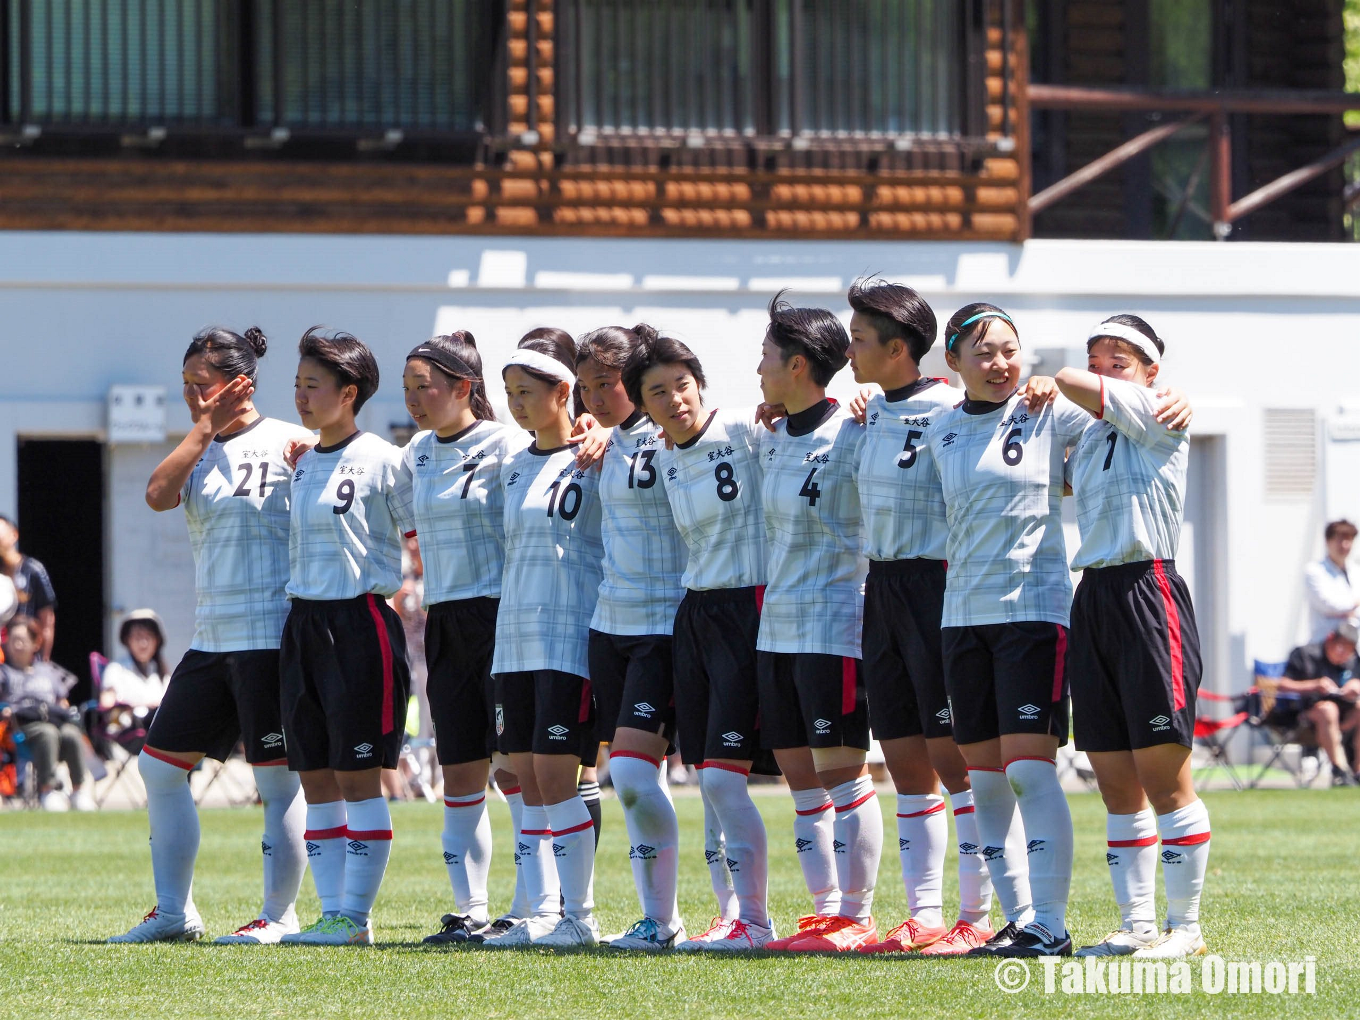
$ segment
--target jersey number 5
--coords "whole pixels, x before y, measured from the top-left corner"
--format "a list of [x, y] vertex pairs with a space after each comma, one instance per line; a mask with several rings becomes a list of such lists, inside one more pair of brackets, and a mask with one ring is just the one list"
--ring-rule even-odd
[[902, 469], [909, 469], [914, 465], [918, 457], [918, 448], [914, 443], [923, 436], [923, 431], [909, 430], [903, 450], [897, 460], [897, 466]]

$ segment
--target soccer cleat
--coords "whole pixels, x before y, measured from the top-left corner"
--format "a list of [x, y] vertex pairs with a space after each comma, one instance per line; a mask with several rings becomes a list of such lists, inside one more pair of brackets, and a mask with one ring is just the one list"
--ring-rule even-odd
[[202, 921], [196, 912], [174, 915], [161, 913], [158, 907], [153, 907], [140, 923], [123, 934], [110, 937], [107, 941], [111, 943], [189, 942], [201, 939], [205, 933]]
[[786, 952], [838, 952], [855, 951], [878, 942], [877, 924], [871, 918], [863, 924], [847, 917], [837, 917], [814, 933], [806, 933], [789, 945]]
[[477, 946], [482, 944], [489, 939], [505, 933], [521, 919], [511, 915], [507, 914], [499, 917], [485, 927], [473, 932], [468, 936], [467, 941], [470, 945]]
[[61, 791], [51, 790], [41, 795], [39, 801], [40, 807], [45, 811], [57, 813], [70, 811], [72, 805], [70, 801]]
[[772, 951], [781, 951], [786, 950], [795, 942], [804, 937], [817, 934], [825, 927], [842, 920], [838, 915], [808, 915], [799, 918], [795, 934], [773, 941], [761, 948]]
[[1118, 930], [1111, 932], [1096, 944], [1088, 945], [1077, 949], [1073, 955], [1077, 957], [1105, 957], [1129, 955], [1154, 943], [1159, 938], [1155, 930], [1145, 935], [1129, 930]]
[[97, 804], [88, 792], [83, 789], [77, 789], [70, 795], [69, 802], [72, 809], [78, 812], [92, 812], [97, 810]]
[[673, 949], [686, 940], [684, 925], [679, 925], [673, 932], [654, 919], [644, 917], [631, 926], [626, 932], [605, 940], [605, 944], [611, 949], [659, 952]]
[[299, 925], [295, 914], [291, 911], [283, 919], [275, 921], [264, 918], [258, 918], [247, 923], [231, 934], [220, 936], [213, 941], [217, 944], [241, 944], [254, 945], [279, 943], [285, 935], [296, 934], [299, 930]]
[[702, 948], [707, 952], [737, 952], [767, 949], [769, 943], [775, 937], [773, 924], [767, 927], [737, 919], [729, 922], [729, 929], [724, 937], [707, 942]]
[[557, 948], [579, 948], [596, 946], [599, 941], [599, 931], [597, 922], [591, 917], [581, 918], [568, 915], [559, 920], [554, 928], [546, 934], [533, 940], [533, 945], [538, 947]]
[[998, 950], [1007, 946], [1017, 937], [1021, 929], [1015, 922], [1008, 922], [1003, 928], [996, 932], [982, 945], [967, 951], [967, 955], [974, 956], [990, 956], [995, 954]]
[[480, 922], [469, 915], [461, 915], [446, 913], [441, 918], [441, 931], [426, 937], [422, 941], [426, 944], [458, 944], [468, 941], [472, 934], [490, 927], [484, 922]]
[[338, 914], [319, 918], [314, 924], [294, 934], [283, 936], [279, 942], [289, 944], [322, 945], [372, 945], [374, 941], [371, 922], [366, 922], [362, 927], [346, 915]]
[[725, 938], [733, 925], [733, 920], [720, 917], [715, 917], [711, 922], [710, 927], [704, 931], [688, 938], [675, 946], [676, 951], [692, 952], [706, 949], [710, 943]]
[[1165, 929], [1152, 944], [1133, 952], [1134, 959], [1158, 959], [1165, 960], [1204, 955], [1208, 950], [1197, 924], [1192, 927], [1176, 927]]
[[920, 950], [921, 956], [965, 955], [973, 950], [984, 946], [995, 934], [989, 926], [982, 927], [960, 919], [950, 931], [937, 941]]
[[1032, 921], [1022, 929], [1008, 945], [998, 947], [992, 955], [1005, 958], [1024, 958], [1068, 956], [1072, 955], [1072, 940], [1070, 934], [1065, 932], [1060, 936], [1054, 936], [1044, 925]]
[[920, 950], [932, 945], [949, 934], [949, 930], [943, 927], [926, 927], [912, 918], [890, 930], [882, 940], [860, 946], [858, 951], [864, 953], [908, 952]]
[[1331, 787], [1354, 787], [1360, 784], [1355, 775], [1350, 771], [1344, 767], [1334, 767], [1332, 772], [1331, 781]]
[[523, 947], [536, 943], [542, 938], [555, 930], [559, 919], [553, 915], [520, 919], [503, 932], [487, 939], [481, 943], [483, 948], [492, 949]]

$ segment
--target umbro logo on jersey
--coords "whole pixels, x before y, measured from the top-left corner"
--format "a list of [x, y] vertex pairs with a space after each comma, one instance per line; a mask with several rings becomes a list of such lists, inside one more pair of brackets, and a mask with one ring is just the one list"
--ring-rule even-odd
[[261, 743], [267, 748], [272, 748], [280, 746], [284, 739], [282, 735], [278, 733], [270, 733], [261, 737]]
[[951, 432], [943, 436], [942, 445], [944, 447], [952, 446], [954, 442], [958, 437], [957, 433]]
[[272, 856], [272, 846], [262, 839], [261, 844], [262, 854], [266, 856]]
[[306, 845], [306, 849], [309, 857], [312, 856], [316, 856], [320, 848], [319, 844], [307, 840]]
[[803, 853], [810, 847], [813, 845], [814, 841], [804, 838], [797, 838], [795, 842], [795, 848], [797, 853]]
[[354, 747], [355, 757], [362, 758], [367, 758], [372, 757], [373, 745], [366, 742]]
[[899, 852], [907, 852], [910, 847], [910, 841], [903, 838], [899, 838]]
[[870, 425], [877, 423], [879, 416], [879, 412], [875, 412], [870, 414], [867, 421], [867, 424]]
[[960, 854], [967, 855], [975, 855], [978, 849], [977, 845], [966, 842], [959, 844], [958, 848]]
[[430, 460], [429, 454], [421, 454], [416, 460], [417, 464], [422, 467]]
[[1027, 845], [1027, 852], [1033, 854], [1031, 853], [1042, 851], [1045, 845], [1046, 840], [1035, 839], [1029, 841]]
[[637, 703], [633, 706], [636, 714], [641, 717], [650, 719], [656, 710], [651, 704], [644, 702]]
[[654, 847], [643, 844], [630, 848], [629, 859], [652, 860], [656, 858], [655, 849]]
[[814, 721], [814, 726], [818, 734], [828, 734], [832, 725], [830, 720], [823, 718], [819, 718]]
[[1004, 857], [1004, 847], [992, 846], [985, 846], [982, 851], [984, 858], [989, 861]]
[[305, 469], [298, 468], [293, 477], [293, 481], [295, 482], [301, 479], [305, 473]]
[[839, 840], [833, 840], [833, 852], [838, 853], [845, 853], [846, 844]]
[[768, 461], [772, 461], [777, 452], [775, 448], [771, 447], [767, 452], [766, 456]]
[[1106, 857], [1107, 865], [1112, 867], [1117, 866], [1119, 859], [1117, 854], [1107, 852]]
[[564, 740], [566, 736], [570, 731], [568, 728], [559, 724], [555, 724], [547, 729], [551, 739], [558, 740]]
[[521, 473], [517, 471], [513, 471], [510, 476], [506, 483], [507, 487], [514, 484], [519, 478]]
[[459, 863], [458, 855], [445, 851], [443, 857], [446, 864], [455, 864]]
[[677, 476], [677, 469], [674, 467], [670, 467], [667, 471], [666, 476], [668, 481], [674, 481]]
[[1041, 708], [1030, 703], [1025, 704], [1018, 708], [1019, 718], [1026, 720], [1036, 720]]
[[359, 856], [368, 856], [368, 848], [367, 844], [356, 840], [352, 840], [347, 843], [347, 849], [348, 853]]
[[503, 735], [504, 729], [504, 714], [502, 705], [497, 704], [495, 708], [495, 725], [497, 736]]
[[743, 739], [743, 735], [734, 731], [729, 731], [721, 735], [724, 742], [724, 746], [735, 747], [739, 747]]
[[1160, 732], [1169, 729], [1169, 725], [1170, 719], [1164, 715], [1160, 714], [1149, 720], [1154, 732]]
[[1180, 864], [1184, 862], [1184, 857], [1182, 853], [1168, 849], [1164, 849], [1161, 855], [1161, 860], [1163, 864]]
[[935, 712], [935, 717], [942, 722], [948, 723], [951, 722], [952, 718], [951, 710], [947, 707]]

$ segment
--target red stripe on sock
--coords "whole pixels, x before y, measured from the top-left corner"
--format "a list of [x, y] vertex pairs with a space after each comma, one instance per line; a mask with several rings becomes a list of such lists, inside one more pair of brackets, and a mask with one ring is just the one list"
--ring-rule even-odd
[[835, 807], [835, 811], [839, 813], [852, 810], [864, 804], [876, 796], [876, 792], [872, 790], [859, 798], [846, 805]]
[[174, 758], [163, 752], [158, 751], [143, 745], [142, 752], [155, 759], [187, 771], [192, 769], [193, 765]]
[[517, 786], [515, 787], [506, 789], [502, 789], [502, 795], [507, 797], [513, 795], [517, 795], [521, 794], [521, 787]]
[[1055, 766], [1055, 760], [1044, 756], [1018, 756], [1005, 762], [1005, 767], [1000, 771], [1003, 771], [1015, 762], [1028, 760], [1041, 761]]
[[745, 776], [749, 776], [749, 769], [744, 769], [734, 765], [710, 761], [705, 761], [695, 766], [696, 770], [701, 770], [707, 768], [714, 768], [739, 774]]
[[981, 771], [997, 773], [1004, 773], [1004, 768], [997, 767], [966, 766], [966, 771]]
[[337, 827], [319, 830], [305, 830], [304, 835], [304, 839], [311, 840], [319, 840], [339, 838], [344, 838], [347, 834], [347, 827], [342, 825]]
[[1164, 846], [1172, 845], [1179, 846], [1195, 845], [1209, 841], [1211, 836], [1210, 831], [1203, 831], [1205, 832], [1192, 834], [1186, 836], [1161, 840]]
[[1062, 700], [1065, 674], [1065, 660], [1068, 641], [1067, 629], [1060, 625], [1055, 625], [1057, 629], [1057, 640], [1055, 650], [1055, 660], [1051, 703], [1056, 704]]
[[973, 805], [970, 805], [953, 810], [953, 813], [956, 817], [962, 814], [969, 813], [974, 813], [975, 809]]
[[945, 805], [942, 803], [921, 811], [906, 814], [898, 813], [897, 818], [902, 819], [919, 817], [933, 814], [943, 810]]
[[796, 815], [801, 816], [808, 816], [822, 813], [826, 810], [832, 808], [833, 804], [828, 800], [826, 803], [820, 806], [803, 810], [796, 809]]
[[857, 682], [858, 678], [855, 659], [842, 656], [842, 704], [841, 715], [846, 716], [851, 715], [855, 711], [856, 705]]
[[394, 700], [393, 655], [385, 621], [381, 613], [376, 596], [371, 593], [367, 595], [368, 606], [376, 631], [383, 671], [382, 684], [382, 735], [386, 736], [394, 730], [395, 726], [393, 716]]
[[393, 836], [392, 830], [354, 830], [346, 829], [346, 836], [351, 839], [375, 841], [388, 840], [392, 840]]
[[1153, 846], [1157, 841], [1157, 836], [1152, 836], [1141, 839], [1119, 840], [1112, 840], [1108, 841], [1108, 846], [1114, 848], [1136, 847]]
[[626, 750], [612, 751], [609, 759], [620, 758], [632, 758], [646, 761], [658, 767], [661, 765], [661, 761], [651, 756], [640, 752]]
[[559, 831], [555, 830], [551, 832], [551, 836], [558, 837], [563, 836], [579, 832], [584, 830], [593, 828], [593, 820], [588, 820], [570, 828]]
[[1165, 608], [1167, 620], [1173, 701], [1173, 708], [1178, 711], [1184, 708], [1186, 704], [1183, 673], [1183, 657], [1181, 624], [1178, 609], [1173, 598], [1171, 589], [1162, 559], [1153, 560], [1153, 571]]
[[475, 806], [485, 801], [485, 794], [470, 800], [454, 800], [447, 798], [444, 799], [445, 806], [451, 808], [459, 808]]
[[553, 832], [549, 829], [543, 829], [541, 830], [521, 830], [521, 835], [530, 836], [551, 836]]

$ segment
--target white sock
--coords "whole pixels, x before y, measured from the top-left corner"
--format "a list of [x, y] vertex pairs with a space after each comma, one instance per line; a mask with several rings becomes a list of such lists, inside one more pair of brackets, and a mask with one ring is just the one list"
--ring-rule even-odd
[[344, 890], [341, 912], [361, 925], [367, 922], [381, 885], [390, 855], [392, 842], [391, 816], [386, 798], [380, 797], [347, 803], [347, 835]]
[[269, 920], [278, 921], [295, 912], [295, 904], [307, 863], [307, 854], [304, 835], [306, 824], [306, 805], [302, 796], [298, 775], [282, 765], [253, 766], [254, 779], [263, 804], [265, 825], [262, 841], [264, 892], [262, 916]]
[[[528, 917], [528, 897], [524, 871], [517, 848], [513, 856], [516, 867], [516, 878], [513, 899], [508, 912], [513, 917]], [[512, 823], [511, 845], [515, 848], [520, 841], [524, 807], [521, 788], [516, 786], [502, 792], [510, 811]]]
[[948, 831], [943, 798], [937, 794], [909, 795], [897, 794], [897, 821], [901, 867], [911, 917], [926, 927], [940, 927], [943, 923], [942, 900], [943, 870]]
[[169, 762], [143, 751], [139, 754], [138, 769], [146, 789], [153, 874], [158, 911], [168, 914], [184, 914], [191, 903], [193, 872], [200, 839], [200, 831], [197, 810], [188, 784], [189, 766]]
[[633, 752], [614, 752], [609, 761], [614, 788], [623, 807], [630, 844], [629, 855], [635, 885], [643, 915], [675, 928], [678, 918], [675, 913], [678, 879], [678, 823], [674, 807], [662, 785], [663, 767], [652, 759]]
[[737, 914], [742, 921], [768, 927], [767, 871], [768, 867], [766, 831], [760, 814], [751, 799], [747, 785], [747, 773], [731, 766], [705, 763], [700, 773], [700, 782], [713, 805], [725, 838], [727, 860], [737, 901]]
[[838, 913], [862, 924], [870, 921], [883, 841], [883, 826], [881, 809], [877, 799], [872, 778], [868, 774], [835, 786], [829, 791], [834, 807], [834, 843], [838, 882], [842, 894]]
[[986, 864], [981, 853], [981, 844], [976, 822], [973, 793], [970, 788], [956, 793], [948, 793], [953, 814], [959, 855], [958, 873], [960, 892], [959, 918], [975, 925], [986, 923], [991, 907], [993, 891]]
[[1106, 860], [1121, 918], [1121, 928], [1141, 934], [1156, 932], [1155, 873], [1157, 857], [1157, 820], [1152, 810], [1148, 808], [1134, 814], [1107, 815], [1107, 847]]
[[841, 893], [837, 877], [837, 858], [834, 848], [834, 806], [829, 796], [822, 787], [812, 789], [791, 791], [795, 809], [793, 830], [796, 854], [807, 887], [813, 902], [813, 913], [820, 916], [834, 916], [840, 913]]
[[727, 862], [727, 850], [722, 826], [703, 783], [698, 783], [704, 811], [704, 853], [717, 906], [719, 916], [725, 919], [735, 919], [738, 915], [738, 907], [731, 874]]
[[1198, 927], [1199, 906], [1210, 849], [1210, 822], [1207, 809], [1201, 800], [1196, 799], [1193, 803], [1157, 818], [1162, 840], [1162, 866], [1167, 898], [1167, 927]]
[[470, 916], [479, 924], [486, 923], [488, 912], [488, 875], [492, 853], [491, 827], [484, 792], [469, 796], [445, 797], [444, 824], [441, 839], [444, 860], [454, 895], [457, 913]]
[[545, 807], [547, 820], [552, 832], [551, 847], [560, 883], [564, 911], [567, 916], [584, 919], [593, 915], [593, 875], [595, 852], [594, 822], [585, 801], [578, 795]]
[[525, 910], [521, 917], [557, 917], [561, 908], [561, 889], [552, 847], [553, 839], [545, 806], [525, 804], [522, 813], [522, 828], [518, 836], [517, 853], [525, 884]]
[[1033, 899], [1034, 922], [1041, 925], [1057, 939], [1066, 933], [1065, 913], [1069, 896], [1073, 865], [1073, 829], [1068, 802], [1057, 775], [1055, 763], [1049, 759], [1024, 758], [1011, 761], [1006, 768], [1006, 776], [1015, 792], [1027, 839], [1030, 889]]
[[308, 860], [323, 915], [335, 915], [341, 911], [344, 890], [346, 863], [346, 831], [347, 817], [346, 802], [341, 800], [318, 804], [307, 804], [306, 809], [306, 828], [304, 832]]
[[968, 771], [974, 798], [976, 826], [983, 849], [982, 853], [996, 895], [1007, 921], [1022, 926], [1031, 919], [1031, 897], [1023, 822], [1018, 812], [1015, 795], [1003, 770], [970, 767]]

